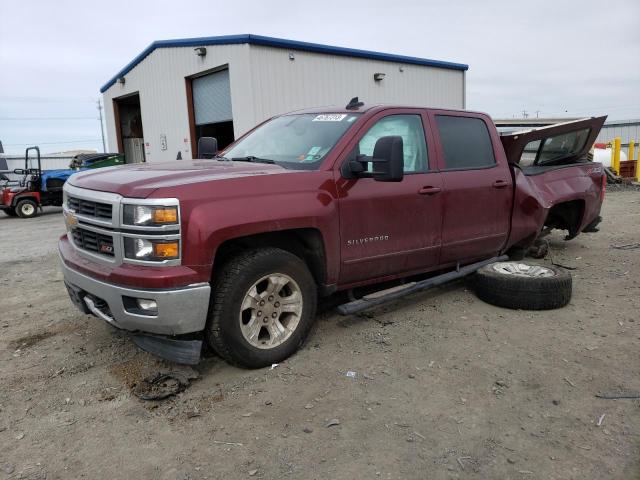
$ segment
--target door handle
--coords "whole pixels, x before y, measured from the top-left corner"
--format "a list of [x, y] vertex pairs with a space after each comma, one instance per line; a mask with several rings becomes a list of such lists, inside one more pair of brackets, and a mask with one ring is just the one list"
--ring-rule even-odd
[[442, 190], [438, 187], [428, 186], [427, 186], [420, 188], [420, 189], [418, 193], [422, 195], [431, 195], [439, 193]]
[[504, 188], [504, 187], [508, 186], [508, 182], [504, 180], [498, 180], [493, 183], [493, 187], [496, 188]]

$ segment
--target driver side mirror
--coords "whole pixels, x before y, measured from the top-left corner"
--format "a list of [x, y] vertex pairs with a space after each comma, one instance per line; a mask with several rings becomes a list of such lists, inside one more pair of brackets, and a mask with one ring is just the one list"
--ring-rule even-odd
[[[343, 169], [343, 175], [347, 178], [372, 178], [377, 181], [388, 182], [398, 182], [403, 179], [404, 161], [403, 140], [401, 136], [385, 136], [378, 139], [374, 147], [373, 156], [358, 155], [345, 165], [346, 169]], [[368, 172], [367, 165], [370, 161], [372, 165], [372, 169]]]
[[26, 170], [22, 169], [14, 169], [13, 172], [14, 174], [19, 175], [24, 175], [26, 174]]
[[372, 159], [373, 169], [372, 173], [374, 180], [388, 182], [400, 182], [403, 178], [404, 161], [403, 140], [401, 136], [386, 136], [378, 139], [375, 145]]

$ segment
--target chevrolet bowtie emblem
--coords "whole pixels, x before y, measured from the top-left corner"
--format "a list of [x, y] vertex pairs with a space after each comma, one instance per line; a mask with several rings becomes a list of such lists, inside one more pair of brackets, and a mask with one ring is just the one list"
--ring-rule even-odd
[[73, 213], [67, 212], [65, 215], [65, 222], [68, 228], [72, 228], [76, 226], [79, 222], [77, 218]]

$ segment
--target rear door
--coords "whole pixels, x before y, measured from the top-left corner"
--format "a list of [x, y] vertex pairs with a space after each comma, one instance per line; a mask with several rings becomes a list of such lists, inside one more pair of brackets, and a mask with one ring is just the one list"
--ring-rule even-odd
[[425, 138], [428, 120], [423, 111], [416, 109], [392, 109], [378, 113], [369, 120], [352, 140], [340, 162], [342, 164], [358, 153], [372, 156], [375, 141], [382, 136], [399, 135], [403, 137], [404, 155], [404, 179], [399, 182], [380, 182], [370, 178], [344, 179], [336, 169], [340, 217], [341, 255], [340, 284], [345, 285], [405, 273], [428, 270], [437, 266], [439, 256], [442, 206], [441, 200], [442, 180], [432, 164], [435, 153], [431, 141]]
[[522, 167], [559, 165], [568, 164], [586, 159], [588, 153], [603, 125], [607, 117], [595, 117], [543, 127], [533, 130], [528, 130], [501, 136], [500, 138], [509, 162], [518, 164]]
[[433, 130], [444, 189], [442, 197], [443, 209], [441, 264], [446, 265], [489, 257], [498, 253], [506, 242], [510, 225], [512, 194], [512, 177], [501, 147], [498, 135], [489, 117], [481, 114], [430, 110], [431, 123]]

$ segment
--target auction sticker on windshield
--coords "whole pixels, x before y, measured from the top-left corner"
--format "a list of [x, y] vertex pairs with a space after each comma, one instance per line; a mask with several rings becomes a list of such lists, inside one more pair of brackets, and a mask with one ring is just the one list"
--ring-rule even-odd
[[330, 121], [337, 122], [342, 121], [346, 116], [347, 118], [347, 114], [321, 114], [316, 116], [313, 120], [314, 121]]

